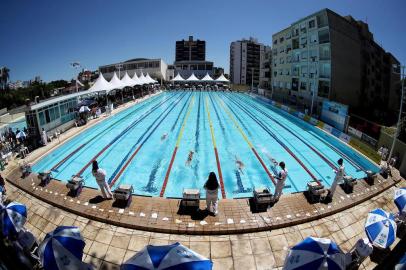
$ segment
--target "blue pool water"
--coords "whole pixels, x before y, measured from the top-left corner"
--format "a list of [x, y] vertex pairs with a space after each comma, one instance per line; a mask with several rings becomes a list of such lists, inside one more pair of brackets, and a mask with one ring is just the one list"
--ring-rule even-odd
[[[304, 191], [309, 180], [318, 179], [326, 186], [330, 186], [334, 178], [333, 168], [340, 157], [344, 158], [346, 173], [356, 178], [364, 177], [366, 170], [379, 171], [377, 166], [334, 137], [327, 134], [315, 127], [265, 102], [240, 93], [178, 91], [162, 93], [127, 109], [106, 119], [69, 140], [36, 163], [33, 168], [36, 172], [52, 169], [54, 178], [66, 181], [76, 174], [83, 175], [87, 186], [98, 187], [91, 173], [91, 166], [86, 166], [96, 157], [100, 167], [104, 168], [113, 187], [123, 183], [133, 183], [135, 194], [151, 196], [181, 197], [183, 188], [202, 188], [209, 172], [214, 171], [219, 178], [221, 169], [224, 194], [226, 198], [234, 198], [251, 196], [253, 188], [266, 186], [275, 189], [270, 174], [277, 173], [278, 168], [274, 167], [271, 158], [285, 162], [289, 173], [284, 192], [288, 193]], [[187, 159], [192, 150], [192, 157], [190, 163]], [[240, 169], [237, 160], [244, 164]]]

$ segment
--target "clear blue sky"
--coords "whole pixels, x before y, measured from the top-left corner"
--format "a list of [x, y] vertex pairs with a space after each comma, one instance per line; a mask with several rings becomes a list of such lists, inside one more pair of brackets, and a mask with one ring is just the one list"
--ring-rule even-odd
[[0, 66], [5, 65], [11, 69], [11, 80], [28, 80], [39, 74], [46, 81], [57, 79], [68, 79], [73, 77], [73, 71], [68, 64], [73, 61], [80, 61], [85, 68], [95, 70], [99, 66], [138, 57], [155, 58], [162, 58], [168, 63], [172, 63], [174, 59], [175, 41], [192, 35], [200, 39], [206, 40], [206, 58], [225, 68], [227, 73], [229, 69], [229, 46], [231, 41], [251, 36], [258, 38], [261, 43], [271, 44], [272, 34], [286, 27], [293, 22], [311, 13], [327, 7], [341, 15], [351, 15], [355, 18], [367, 21], [376, 41], [393, 54], [404, 64], [406, 60], [406, 0], [354, 0], [330, 1], [324, 0], [302, 1], [273, 1], [269, 0], [231, 1], [212, 0], [200, 1], [187, 0], [177, 1], [158, 0], [154, 1], [145, 1], [125, 0], [120, 1], [94, 0], [69, 0], [65, 1], [45, 0], [3, 0], [0, 4], [0, 22], [1, 28], [0, 51]]

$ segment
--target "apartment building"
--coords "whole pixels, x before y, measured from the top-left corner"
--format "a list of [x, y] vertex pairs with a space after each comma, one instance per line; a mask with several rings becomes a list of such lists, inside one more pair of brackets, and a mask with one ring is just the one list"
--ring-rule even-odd
[[279, 100], [306, 107], [310, 107], [314, 100], [315, 111], [320, 111], [322, 100], [327, 99], [342, 103], [350, 106], [350, 112], [366, 116], [371, 120], [391, 121], [394, 114], [392, 105], [400, 98], [397, 93], [399, 76], [393, 73], [392, 65], [400, 63], [394, 57], [375, 42], [367, 24], [356, 20], [350, 16], [343, 17], [328, 9], [324, 9], [292, 23], [289, 27], [273, 35], [272, 60], [272, 78], [273, 98]]
[[261, 80], [261, 76], [265, 76], [266, 69], [265, 64], [265, 53], [271, 50], [269, 47], [258, 42], [258, 40], [251, 37], [252, 38], [235, 41], [230, 44], [230, 77], [231, 83], [236, 84], [242, 84], [249, 85], [254, 84], [252, 85], [256, 87], [260, 85]]

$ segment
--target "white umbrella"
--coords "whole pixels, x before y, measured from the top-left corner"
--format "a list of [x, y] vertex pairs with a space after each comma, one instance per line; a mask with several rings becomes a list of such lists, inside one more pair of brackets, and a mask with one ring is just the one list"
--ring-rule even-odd
[[90, 110], [88, 106], [81, 106], [79, 110], [79, 113], [89, 112]]
[[25, 132], [23, 131], [21, 131], [17, 133], [16, 136], [17, 139], [21, 138], [25, 138], [26, 136]]

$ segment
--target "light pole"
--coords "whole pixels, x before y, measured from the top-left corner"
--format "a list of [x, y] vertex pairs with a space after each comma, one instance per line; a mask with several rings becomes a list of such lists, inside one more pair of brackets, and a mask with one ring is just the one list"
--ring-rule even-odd
[[117, 70], [118, 68], [119, 74], [119, 78], [121, 81], [121, 72], [120, 72], [123, 67], [124, 66], [120, 63], [121, 64], [118, 64], [115, 66]]
[[398, 65], [399, 68], [400, 66], [401, 72], [400, 70], [401, 89], [401, 90], [400, 109], [398, 117], [398, 120], [396, 129], [393, 140], [391, 148], [388, 159], [389, 162], [391, 158], [393, 153], [399, 131], [401, 125], [403, 104], [404, 100], [404, 86], [405, 74], [404, 72], [405, 66]]
[[78, 69], [82, 67], [81, 66], [80, 62], [71, 62], [70, 64], [72, 68], [74, 68], [76, 72], [75, 73], [74, 77], [75, 77], [75, 74], [76, 76], [75, 80], [76, 92], [78, 92], [78, 85], [77, 81], [78, 79], [76, 73], [77, 73]]
[[314, 115], [313, 114], [313, 109], [315, 96], [315, 92], [314, 89], [311, 89], [312, 97], [311, 103], [310, 116]]

